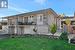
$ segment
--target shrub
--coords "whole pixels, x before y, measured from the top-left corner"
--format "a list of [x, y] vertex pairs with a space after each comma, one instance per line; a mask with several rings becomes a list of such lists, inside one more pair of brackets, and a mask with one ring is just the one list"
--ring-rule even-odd
[[63, 32], [60, 37], [61, 40], [67, 40], [68, 39], [67, 34], [67, 32]]
[[56, 24], [52, 24], [50, 27], [50, 31], [54, 36], [55, 32], [56, 34], [57, 28]]

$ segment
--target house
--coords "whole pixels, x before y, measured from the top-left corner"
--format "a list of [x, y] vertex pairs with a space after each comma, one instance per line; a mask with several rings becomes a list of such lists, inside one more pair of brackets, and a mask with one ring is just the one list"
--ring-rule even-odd
[[7, 34], [8, 32], [8, 31], [7, 28], [8, 30], [7, 24], [7, 20], [1, 20], [0, 23], [0, 34]]
[[66, 19], [69, 19], [71, 23], [70, 24], [70, 25], [72, 28], [75, 27], [75, 17], [73, 16], [67, 17], [69, 16], [66, 16], [62, 18], [61, 21], [61, 27], [63, 30], [64, 24], [67, 24], [65, 23]]
[[[75, 39], [75, 14], [74, 12], [74, 16], [69, 16], [71, 17], [66, 16], [62, 18], [61, 19], [61, 27], [65, 33], [65, 31], [68, 32], [69, 30], [68, 38], [68, 42], [71, 43], [71, 39]], [[65, 24], [66, 19], [69, 19], [71, 23], [70, 22], [69, 29], [67, 25], [65, 26], [67, 27], [64, 27], [64, 23], [65, 25], [66, 23]], [[63, 28], [67, 28], [65, 29]]]
[[61, 27], [61, 21], [59, 20], [61, 20], [59, 16], [57, 15], [55, 11], [50, 8], [48, 9], [46, 9], [35, 11], [30, 12], [16, 15], [4, 17], [3, 18], [8, 20], [7, 25], [8, 29], [7, 29], [9, 34], [49, 34], [50, 30], [49, 31], [50, 27], [49, 26], [53, 23], [55, 23], [57, 25], [57, 29], [59, 29], [56, 31], [59, 31]]

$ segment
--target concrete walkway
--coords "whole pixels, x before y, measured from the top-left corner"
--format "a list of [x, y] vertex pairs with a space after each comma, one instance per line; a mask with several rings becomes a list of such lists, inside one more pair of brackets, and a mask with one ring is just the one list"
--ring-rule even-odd
[[0, 39], [7, 38], [9, 35], [4, 31], [0, 30]]
[[[59, 36], [60, 37], [62, 33], [61, 32], [57, 32], [53, 35], [55, 36]], [[52, 33], [47, 33], [49, 34], [45, 34], [48, 35], [52, 35]]]

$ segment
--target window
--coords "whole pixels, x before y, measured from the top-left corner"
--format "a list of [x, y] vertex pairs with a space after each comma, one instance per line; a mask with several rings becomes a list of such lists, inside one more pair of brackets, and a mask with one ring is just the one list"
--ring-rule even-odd
[[2, 22], [4, 23], [0, 23], [3, 25], [7, 25], [7, 22]]
[[24, 22], [28, 22], [28, 17], [25, 17], [24, 20]]
[[47, 19], [45, 16], [43, 19]]
[[35, 16], [30, 16], [29, 20], [27, 21], [32, 22], [33, 22], [33, 17]]
[[34, 17], [33, 15], [32, 18]]
[[32, 18], [32, 16], [29, 17]]
[[30, 18], [33, 18], [35, 16], [30, 16]]
[[72, 25], [75, 25], [75, 22], [72, 22]]

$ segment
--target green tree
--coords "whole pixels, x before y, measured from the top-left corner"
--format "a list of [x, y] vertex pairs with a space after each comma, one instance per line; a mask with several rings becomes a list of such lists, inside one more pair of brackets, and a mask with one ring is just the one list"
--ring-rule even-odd
[[71, 21], [68, 19], [65, 20], [65, 21], [67, 25], [70, 25]]
[[67, 25], [68, 32], [69, 34], [71, 27], [70, 29], [71, 21], [68, 19], [66, 19], [65, 22]]

